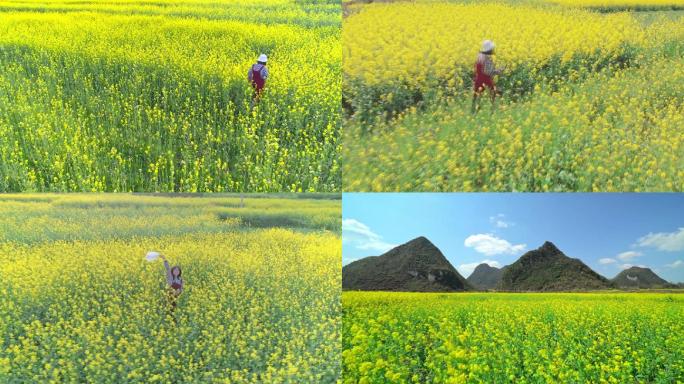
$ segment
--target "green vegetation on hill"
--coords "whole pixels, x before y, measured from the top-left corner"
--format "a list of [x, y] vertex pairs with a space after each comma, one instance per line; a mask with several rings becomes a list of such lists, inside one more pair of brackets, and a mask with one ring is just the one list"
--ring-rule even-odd
[[668, 283], [668, 282], [657, 275], [649, 268], [645, 268], [634, 266], [620, 272], [612, 281], [614, 285], [620, 288], [656, 289], [659, 288], [676, 288], [676, 285]]
[[467, 282], [449, 262], [437, 247], [424, 237], [419, 237], [392, 249], [383, 255], [364, 258], [353, 262], [343, 267], [342, 272], [342, 288], [348, 290], [391, 291], [418, 291], [422, 292], [443, 291], [464, 291], [473, 289], [471, 285]]
[[512, 264], [507, 266], [496, 289], [507, 291], [581, 291], [607, 289], [612, 287], [611, 283], [604, 277], [595, 272], [578, 259], [569, 258], [564, 254], [553, 244], [546, 241], [540, 248], [527, 252]]
[[492, 267], [484, 263], [477, 266], [470, 276], [468, 276], [467, 281], [476, 288], [480, 290], [486, 290], [495, 289], [498, 285], [504, 272], [506, 267], [500, 268]]

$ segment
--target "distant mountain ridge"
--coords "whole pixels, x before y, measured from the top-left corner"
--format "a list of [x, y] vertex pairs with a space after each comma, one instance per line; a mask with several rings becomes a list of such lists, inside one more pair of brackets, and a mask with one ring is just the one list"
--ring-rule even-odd
[[650, 269], [636, 266], [634, 266], [620, 272], [612, 281], [618, 288], [638, 288], [642, 289], [659, 288], [675, 288], [676, 284], [672, 284], [661, 278]]
[[658, 276], [648, 268], [633, 267], [621, 272], [613, 279], [609, 280], [597, 273], [579, 259], [568, 257], [552, 243], [547, 241], [539, 248], [525, 253], [515, 262], [502, 268], [493, 267], [485, 263], [479, 264], [467, 279], [463, 278], [437, 247], [425, 237], [421, 236], [398, 246], [379, 256], [371, 256], [352, 262], [342, 268], [342, 286], [345, 290], [432, 292], [456, 292], [478, 290], [491, 290], [521, 292], [530, 291], [535, 292], [583, 291], [619, 288], [627, 289], [670, 288], [683, 288], [682, 284], [671, 284]]
[[465, 291], [473, 290], [472, 286], [459, 273], [451, 264], [437, 247], [426, 238], [422, 236], [396, 247], [381, 255], [368, 257], [355, 261], [343, 267], [342, 272], [342, 287], [346, 290], [372, 290], [434, 292]]
[[495, 289], [499, 283], [506, 267], [500, 268], [493, 267], [485, 263], [483, 263], [478, 265], [467, 279], [468, 282], [476, 288], [480, 290], [488, 290]]
[[605, 289], [612, 288], [613, 284], [607, 279], [594, 271], [580, 260], [568, 257], [552, 243], [547, 241], [540, 248], [528, 252], [523, 255], [515, 262], [506, 268], [497, 287], [498, 290], [511, 291], [575, 291]]

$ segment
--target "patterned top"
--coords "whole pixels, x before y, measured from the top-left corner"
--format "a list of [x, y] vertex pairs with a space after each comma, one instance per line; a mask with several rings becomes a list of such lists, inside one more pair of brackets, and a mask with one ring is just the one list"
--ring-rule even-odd
[[248, 74], [248, 80], [252, 82], [253, 73], [252, 73], [255, 66], [258, 65], [262, 67], [259, 71], [260, 75], [261, 75], [262, 79], [266, 80], [268, 78], [269, 74], [266, 65], [260, 64], [255, 64], [249, 69]]
[[483, 70], [484, 74], [491, 77], [491, 76], [496, 75], [498, 71], [495, 67], [493, 60], [490, 55], [485, 54], [480, 52], [477, 59], [478, 63], [484, 64], [483, 65]]

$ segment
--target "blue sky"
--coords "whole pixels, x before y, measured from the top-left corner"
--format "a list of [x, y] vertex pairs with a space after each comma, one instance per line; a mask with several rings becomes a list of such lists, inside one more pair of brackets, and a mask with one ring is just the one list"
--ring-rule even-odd
[[481, 261], [500, 267], [516, 261], [525, 251], [537, 248], [546, 240], [551, 241], [568, 256], [578, 258], [602, 275], [612, 278], [622, 269], [631, 265], [646, 266], [668, 281], [684, 282], [684, 194], [640, 194], [569, 193], [563, 194], [429, 193], [344, 193], [343, 198], [343, 265], [366, 256], [379, 255], [395, 246], [424, 235], [433, 242], [466, 278]]

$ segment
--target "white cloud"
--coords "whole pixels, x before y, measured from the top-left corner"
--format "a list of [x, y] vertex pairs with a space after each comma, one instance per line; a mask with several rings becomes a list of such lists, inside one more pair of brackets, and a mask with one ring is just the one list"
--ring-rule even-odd
[[395, 247], [396, 245], [384, 241], [381, 236], [372, 231], [368, 226], [361, 222], [354, 219], [342, 219], [343, 243], [349, 244], [360, 250], [371, 251], [383, 253]]
[[492, 234], [475, 234], [467, 237], [464, 242], [464, 246], [473, 248], [478, 252], [487, 256], [491, 256], [501, 254], [515, 254], [525, 250], [527, 244], [518, 244], [514, 245], [503, 239], [497, 237]]
[[644, 255], [640, 252], [632, 251], [627, 251], [621, 253], [617, 255], [617, 258], [624, 262], [630, 261], [635, 258]]
[[671, 268], [677, 268], [683, 266], [684, 266], [684, 261], [680, 260], [677, 260], [670, 264], [667, 264], [666, 267]]
[[497, 228], [507, 228], [512, 226], [516, 224], [515, 223], [508, 221], [505, 220], [505, 215], [503, 214], [498, 214], [494, 216], [490, 216], [489, 220], [491, 224], [492, 224]]
[[604, 265], [607, 264], [612, 264], [618, 262], [614, 259], [610, 258], [601, 258], [600, 260], [599, 258], [599, 263]]
[[672, 252], [684, 250], [684, 228], [679, 228], [678, 231], [667, 233], [651, 233], [638, 239], [637, 244], [642, 247], [654, 247], [659, 250]]
[[360, 235], [365, 237], [378, 236], [378, 235], [371, 231], [369, 227], [363, 223], [360, 222], [354, 219], [342, 219], [342, 226], [343, 232], [348, 232], [356, 235]]
[[457, 270], [466, 278], [471, 275], [475, 268], [481, 263], [485, 263], [492, 267], [501, 268], [501, 264], [497, 261], [485, 259], [481, 261], [472, 263], [462, 264], [457, 267]]

